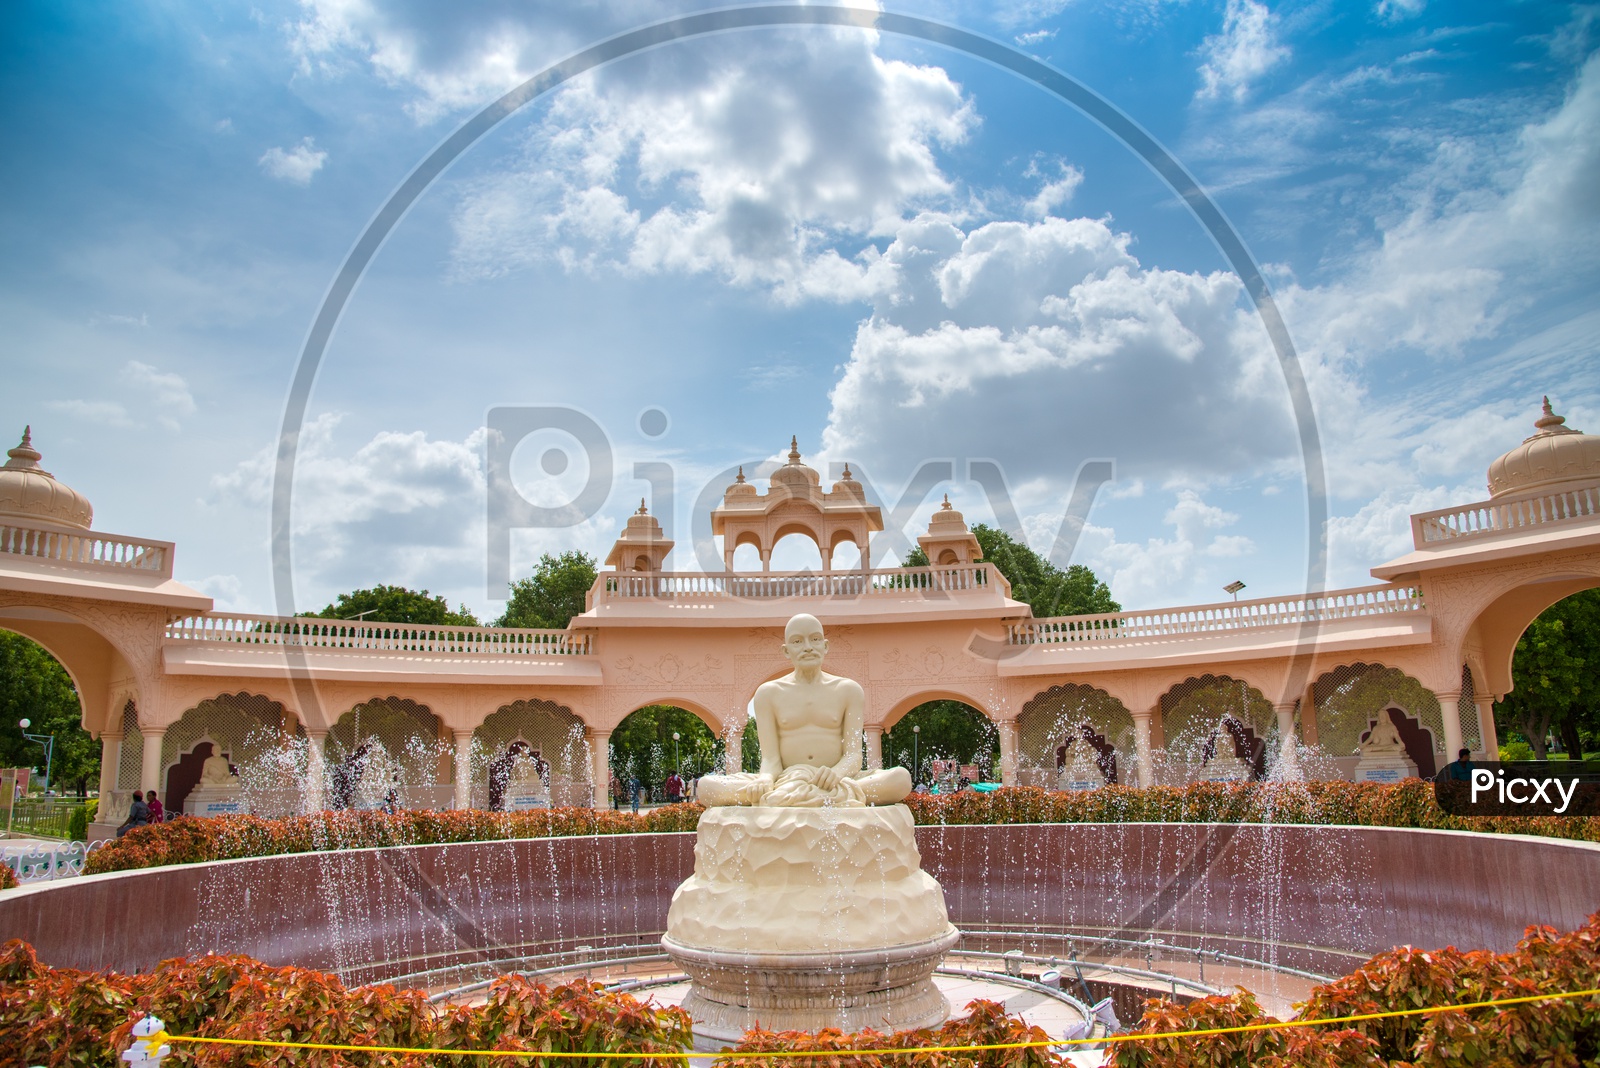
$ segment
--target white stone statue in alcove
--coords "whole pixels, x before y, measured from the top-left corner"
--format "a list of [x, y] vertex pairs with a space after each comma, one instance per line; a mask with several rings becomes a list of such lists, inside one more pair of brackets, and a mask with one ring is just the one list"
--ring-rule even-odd
[[1226, 782], [1246, 782], [1252, 779], [1252, 768], [1249, 762], [1237, 755], [1234, 736], [1230, 728], [1230, 717], [1224, 716], [1214, 726], [1210, 739], [1212, 757], [1205, 761], [1197, 777], [1201, 781]]
[[199, 781], [184, 800], [183, 811], [186, 815], [215, 816], [241, 814], [248, 811], [239, 779], [234, 772], [229, 759], [220, 744], [213, 740], [205, 739], [211, 745], [211, 754], [202, 763]]
[[1385, 708], [1378, 713], [1358, 751], [1361, 756], [1354, 771], [1355, 781], [1394, 782], [1418, 775], [1418, 769], [1407, 753], [1394, 718], [1399, 709]]
[[1064, 791], [1077, 791], [1097, 789], [1106, 785], [1106, 779], [1097, 759], [1099, 755], [1095, 748], [1079, 736], [1067, 740], [1064, 761], [1057, 773], [1057, 789]]

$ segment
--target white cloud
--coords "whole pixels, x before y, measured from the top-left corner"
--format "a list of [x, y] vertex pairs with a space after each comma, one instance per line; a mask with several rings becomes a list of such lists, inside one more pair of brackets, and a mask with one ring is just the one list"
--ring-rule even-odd
[[74, 417], [88, 423], [95, 423], [111, 427], [130, 428], [136, 425], [125, 407], [119, 403], [108, 401], [92, 401], [81, 399], [47, 401], [47, 407]]
[[179, 374], [163, 371], [137, 360], [129, 360], [118, 374], [124, 400], [96, 400], [81, 398], [48, 402], [50, 407], [87, 422], [122, 428], [133, 428], [142, 425], [133, 413], [152, 418], [165, 428], [175, 431], [181, 429], [181, 421], [196, 412], [196, 404], [185, 379]]
[[1204, 60], [1199, 72], [1203, 83], [1197, 93], [1198, 99], [1215, 99], [1226, 95], [1237, 101], [1243, 100], [1256, 80], [1289, 58], [1291, 51], [1277, 40], [1274, 18], [1265, 5], [1251, 0], [1228, 0], [1221, 33], [1206, 38], [1200, 50]]
[[1053, 28], [1031, 31], [1016, 35], [1014, 39], [1019, 46], [1028, 47], [1052, 39], [1056, 36], [1057, 30]]
[[150, 410], [161, 424], [175, 431], [180, 428], [180, 419], [193, 415], [196, 410], [196, 405], [185, 378], [175, 373], [163, 372], [152, 366], [138, 361], [128, 361], [119, 376], [125, 386], [147, 399], [146, 410]]
[[[1045, 182], [1036, 195], [1027, 202], [1025, 209], [1030, 217], [1039, 218], [1049, 215], [1054, 209], [1070, 201], [1085, 177], [1081, 169], [1059, 162], [1058, 167], [1059, 177]], [[1042, 172], [1035, 166], [1030, 166], [1027, 176], [1042, 176]]]
[[288, 149], [277, 147], [269, 148], [259, 159], [259, 164], [269, 176], [295, 185], [308, 186], [314, 176], [325, 164], [328, 152], [314, 148], [314, 139], [308, 136], [300, 144]]
[[828, 31], [761, 42], [705, 41], [691, 70], [643, 56], [640, 63], [573, 84], [558, 95], [516, 172], [482, 180], [466, 196], [456, 218], [456, 263], [465, 275], [497, 275], [549, 255], [577, 268], [715, 274], [737, 285], [769, 287], [782, 301], [866, 299], [889, 285], [885, 267], [867, 238], [893, 234], [910, 211], [951, 199], [955, 187], [939, 168], [934, 149], [963, 141], [976, 120], [971, 104], [943, 70], [878, 57], [874, 35]]
[[1379, 0], [1373, 11], [1380, 20], [1388, 22], [1399, 22], [1420, 15], [1426, 6], [1427, 0]]
[[1086, 457], [1113, 457], [1121, 479], [1191, 477], [1259, 469], [1292, 456], [1283, 391], [1258, 322], [1241, 304], [1242, 291], [1236, 276], [1145, 269], [1128, 250], [1128, 238], [1100, 220], [1047, 218], [1037, 223], [994, 222], [964, 232], [945, 218], [924, 217], [907, 224], [884, 255], [896, 268], [897, 289], [879, 299], [874, 315], [859, 326], [850, 358], [833, 390], [824, 444], [829, 457], [865, 459], [898, 475], [913, 468], [932, 439], [942, 455], [996, 458], [1016, 482], [1045, 477], [1058, 488]]
[[[293, 484], [294, 556], [303, 609], [317, 607], [340, 592], [381, 582], [426, 587], [455, 601], [482, 602], [486, 550], [484, 450], [487, 431], [479, 427], [461, 441], [432, 439], [424, 432], [380, 431], [351, 452], [338, 441], [339, 414], [324, 414], [310, 421], [302, 431]], [[530, 532], [514, 545], [513, 574], [526, 574], [539, 553], [581, 546], [591, 551], [615, 537], [615, 520], [600, 515], [578, 527]], [[213, 494], [260, 506], [270, 504], [276, 455], [269, 446], [212, 481]]]

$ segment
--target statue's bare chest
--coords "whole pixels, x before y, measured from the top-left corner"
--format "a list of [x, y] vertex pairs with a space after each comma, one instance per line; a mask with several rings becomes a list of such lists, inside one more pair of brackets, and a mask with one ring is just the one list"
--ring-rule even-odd
[[781, 730], [811, 726], [837, 728], [842, 724], [845, 716], [845, 696], [836, 685], [821, 683], [812, 686], [785, 688], [776, 704], [776, 719]]

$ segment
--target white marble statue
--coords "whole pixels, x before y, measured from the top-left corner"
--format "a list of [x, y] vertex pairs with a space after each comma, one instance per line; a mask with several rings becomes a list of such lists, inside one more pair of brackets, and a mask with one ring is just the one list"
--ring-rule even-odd
[[232, 770], [228, 758], [214, 748], [213, 754], [206, 758], [202, 766], [199, 785], [208, 788], [236, 788], [240, 785]]
[[799, 614], [787, 622], [782, 649], [795, 670], [758, 688], [753, 702], [762, 758], [759, 772], [703, 776], [697, 797], [703, 806], [754, 805], [774, 807], [853, 807], [894, 804], [907, 797], [913, 785], [906, 769], [862, 770], [861, 757], [865, 696], [859, 683], [821, 670], [828, 646], [821, 623], [811, 615]]
[[1064, 761], [1057, 773], [1057, 789], [1062, 791], [1091, 790], [1106, 785], [1105, 775], [1098, 762], [1098, 754], [1090, 744], [1079, 736], [1068, 740]]
[[1359, 759], [1353, 773], [1355, 781], [1395, 782], [1418, 774], [1417, 765], [1410, 759], [1390, 710], [1386, 708], [1380, 711], [1366, 738], [1359, 747]]
[[1366, 740], [1361, 746], [1362, 755], [1377, 755], [1381, 753], [1403, 753], [1405, 748], [1397, 727], [1388, 711], [1379, 712], [1376, 724], [1372, 728]]

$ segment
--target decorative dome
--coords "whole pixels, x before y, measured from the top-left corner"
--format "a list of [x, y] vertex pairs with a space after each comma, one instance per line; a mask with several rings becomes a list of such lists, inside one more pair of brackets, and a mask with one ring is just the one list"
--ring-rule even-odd
[[931, 516], [929, 524], [929, 533], [936, 535], [954, 533], [966, 534], [968, 530], [963, 513], [954, 509], [945, 493], [942, 505]]
[[840, 481], [834, 483], [831, 490], [832, 495], [844, 494], [865, 501], [864, 486], [853, 478], [848, 463], [845, 463]]
[[775, 471], [770, 478], [770, 485], [775, 488], [781, 485], [788, 489], [796, 496], [810, 496], [813, 489], [820, 489], [820, 476], [816, 470], [802, 463], [796, 437], [792, 437], [787, 463]]
[[59, 481], [40, 467], [41, 454], [31, 446], [31, 426], [26, 428], [19, 445], [8, 452], [9, 459], [0, 470], [0, 519], [31, 519], [88, 529], [92, 523], [93, 509], [87, 498]]
[[1492, 498], [1535, 490], [1543, 490], [1568, 482], [1600, 480], [1600, 436], [1586, 434], [1564, 425], [1565, 419], [1553, 412], [1549, 398], [1544, 397], [1543, 414], [1534, 422], [1538, 432], [1493, 462], [1488, 469], [1488, 487]]
[[759, 492], [753, 484], [749, 483], [746, 479], [741, 465], [734, 483], [728, 486], [724, 495], [725, 502], [731, 503], [740, 499], [752, 499], [759, 496]]

